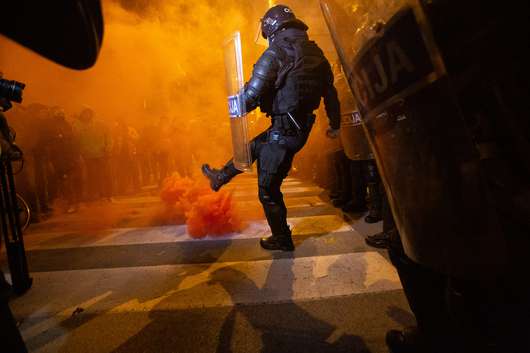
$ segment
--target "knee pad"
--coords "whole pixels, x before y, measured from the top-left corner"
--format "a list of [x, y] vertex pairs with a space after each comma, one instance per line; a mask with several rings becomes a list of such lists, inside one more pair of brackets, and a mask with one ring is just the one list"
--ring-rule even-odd
[[268, 188], [263, 187], [259, 187], [259, 191], [258, 194], [260, 202], [265, 205], [267, 204], [267, 205], [272, 203], [272, 199], [270, 194], [270, 190], [268, 190]]
[[258, 194], [260, 202], [264, 205], [272, 206], [282, 203], [279, 201], [282, 201], [282, 197], [281, 192], [270, 187], [261, 187], [260, 185], [259, 189], [259, 193]]

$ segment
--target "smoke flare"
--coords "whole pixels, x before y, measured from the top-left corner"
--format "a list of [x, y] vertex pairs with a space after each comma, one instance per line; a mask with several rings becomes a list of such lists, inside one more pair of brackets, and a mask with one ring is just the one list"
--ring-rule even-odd
[[176, 173], [164, 180], [160, 196], [161, 200], [165, 203], [166, 207], [165, 212], [171, 211], [175, 220], [181, 219], [183, 214], [185, 217], [189, 235], [195, 238], [202, 238], [208, 236], [220, 236], [235, 232], [241, 232], [244, 228], [244, 223], [238, 213], [236, 205], [231, 193], [224, 190], [214, 193], [204, 181], [193, 180], [186, 177], [182, 178]]

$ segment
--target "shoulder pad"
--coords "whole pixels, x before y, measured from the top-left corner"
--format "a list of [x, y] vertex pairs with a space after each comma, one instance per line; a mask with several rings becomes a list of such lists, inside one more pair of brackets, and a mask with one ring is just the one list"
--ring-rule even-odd
[[277, 70], [278, 62], [279, 60], [277, 51], [270, 48], [268, 48], [261, 56], [258, 60], [254, 66], [253, 74], [256, 76], [266, 80], [274, 79], [276, 74], [274, 70]]

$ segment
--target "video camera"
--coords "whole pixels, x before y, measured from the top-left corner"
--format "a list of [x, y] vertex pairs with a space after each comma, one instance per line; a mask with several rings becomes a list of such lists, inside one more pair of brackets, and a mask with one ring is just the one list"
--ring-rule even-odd
[[23, 83], [17, 81], [4, 79], [0, 77], [0, 106], [4, 112], [5, 111], [9, 110], [12, 106], [11, 102], [21, 103], [22, 99], [23, 91], [26, 85]]

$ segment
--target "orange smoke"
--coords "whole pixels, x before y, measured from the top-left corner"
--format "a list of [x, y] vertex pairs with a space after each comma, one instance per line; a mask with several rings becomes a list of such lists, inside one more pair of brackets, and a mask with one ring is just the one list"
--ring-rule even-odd
[[235, 232], [241, 232], [244, 227], [244, 223], [238, 214], [236, 205], [230, 192], [223, 190], [214, 193], [204, 181], [195, 181], [186, 177], [182, 178], [178, 174], [174, 174], [164, 180], [160, 196], [166, 207], [165, 212], [173, 212], [173, 216], [175, 220], [185, 217], [189, 235], [195, 238], [202, 238], [206, 236], [219, 236]]
[[175, 174], [164, 180], [162, 189], [160, 195], [161, 200], [168, 205], [174, 205], [180, 201], [181, 199], [185, 199], [185, 195], [191, 190], [194, 183], [191, 179], [186, 177], [182, 178], [177, 174]]

